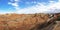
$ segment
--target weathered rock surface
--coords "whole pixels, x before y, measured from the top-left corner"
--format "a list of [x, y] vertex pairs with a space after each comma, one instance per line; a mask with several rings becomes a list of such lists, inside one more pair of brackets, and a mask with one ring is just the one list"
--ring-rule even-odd
[[[0, 15], [0, 30], [42, 30], [42, 29], [46, 29], [44, 27], [46, 27], [47, 28], [46, 30], [48, 30], [51, 27], [51, 25], [54, 25], [54, 23], [52, 23], [53, 21], [51, 21], [52, 24], [51, 25], [49, 24], [50, 22], [48, 24], [48, 19], [51, 19], [49, 18], [49, 14], [43, 14], [42, 12], [41, 14], [6, 14], [6, 15]], [[49, 28], [47, 28], [48, 26]], [[56, 17], [56, 16], [55, 16]], [[53, 19], [52, 20], [53, 20]]]

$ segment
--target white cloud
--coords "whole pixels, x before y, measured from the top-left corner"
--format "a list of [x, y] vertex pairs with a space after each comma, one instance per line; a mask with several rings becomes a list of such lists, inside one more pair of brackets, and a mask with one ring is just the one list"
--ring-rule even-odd
[[19, 10], [19, 5], [18, 4], [19, 0], [14, 0], [16, 2], [12, 3], [13, 1], [13, 0], [9, 0], [12, 1], [7, 3], [11, 5], [17, 10], [18, 8]]
[[60, 13], [60, 0], [57, 2], [53, 1], [49, 1], [51, 2], [47, 5], [43, 5], [46, 3], [38, 3], [34, 6], [22, 9], [17, 10], [16, 12], [20, 14], [24, 13], [22, 14], [28, 14], [39, 13]]
[[20, 0], [15, 0], [17, 2]]
[[14, 1], [17, 2], [20, 0], [10, 0], [12, 2]]
[[30, 3], [32, 3], [36, 4], [37, 2], [38, 1], [33, 1]]
[[19, 6], [18, 3], [13, 3], [9, 2], [8, 4], [10, 4], [15, 7], [18, 7]]
[[4, 12], [0, 11], [0, 14], [12, 13], [15, 13], [13, 12]]
[[[21, 9], [22, 8], [19, 9], [18, 1], [17, 0], [14, 1], [17, 1], [17, 2], [13, 3], [13, 4], [11, 3], [12, 6], [16, 6], [13, 8], [16, 8], [16, 12], [14, 13], [23, 14], [28, 14], [41, 13], [56, 13], [60, 12], [60, 0], [58, 2], [52, 1], [50, 1], [50, 3], [46, 5], [45, 4], [43, 1], [42, 3], [36, 2], [34, 3], [38, 3], [37, 4], [31, 7], [29, 7]], [[15, 3], [16, 3], [17, 3], [16, 5]]]

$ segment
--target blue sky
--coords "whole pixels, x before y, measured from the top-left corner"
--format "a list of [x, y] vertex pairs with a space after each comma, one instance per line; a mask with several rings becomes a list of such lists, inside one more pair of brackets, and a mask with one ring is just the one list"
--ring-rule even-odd
[[[43, 13], [47, 12], [45, 13], [49, 12], [49, 14], [51, 10], [52, 13], [59, 11], [57, 12], [60, 12], [59, 10], [60, 8], [60, 0], [0, 0], [0, 14], [9, 13], [20, 13], [20, 14], [24, 13], [28, 14], [29, 13], [38, 13], [45, 12]], [[57, 11], [56, 11], [56, 10], [57, 10]]]

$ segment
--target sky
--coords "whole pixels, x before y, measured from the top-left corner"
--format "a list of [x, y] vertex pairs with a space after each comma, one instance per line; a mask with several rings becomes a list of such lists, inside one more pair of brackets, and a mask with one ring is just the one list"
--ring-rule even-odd
[[41, 13], [60, 13], [60, 0], [0, 0], [0, 14], [12, 13], [23, 14], [28, 14]]

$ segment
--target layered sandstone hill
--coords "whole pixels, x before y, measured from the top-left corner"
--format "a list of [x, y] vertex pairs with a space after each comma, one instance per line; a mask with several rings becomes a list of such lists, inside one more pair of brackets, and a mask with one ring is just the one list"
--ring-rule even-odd
[[40, 25], [48, 22], [50, 20], [47, 20], [51, 18], [49, 18], [49, 14], [45, 14], [41, 13], [39, 14], [10, 14], [0, 15], [0, 30], [31, 30], [35, 25], [40, 24]]

